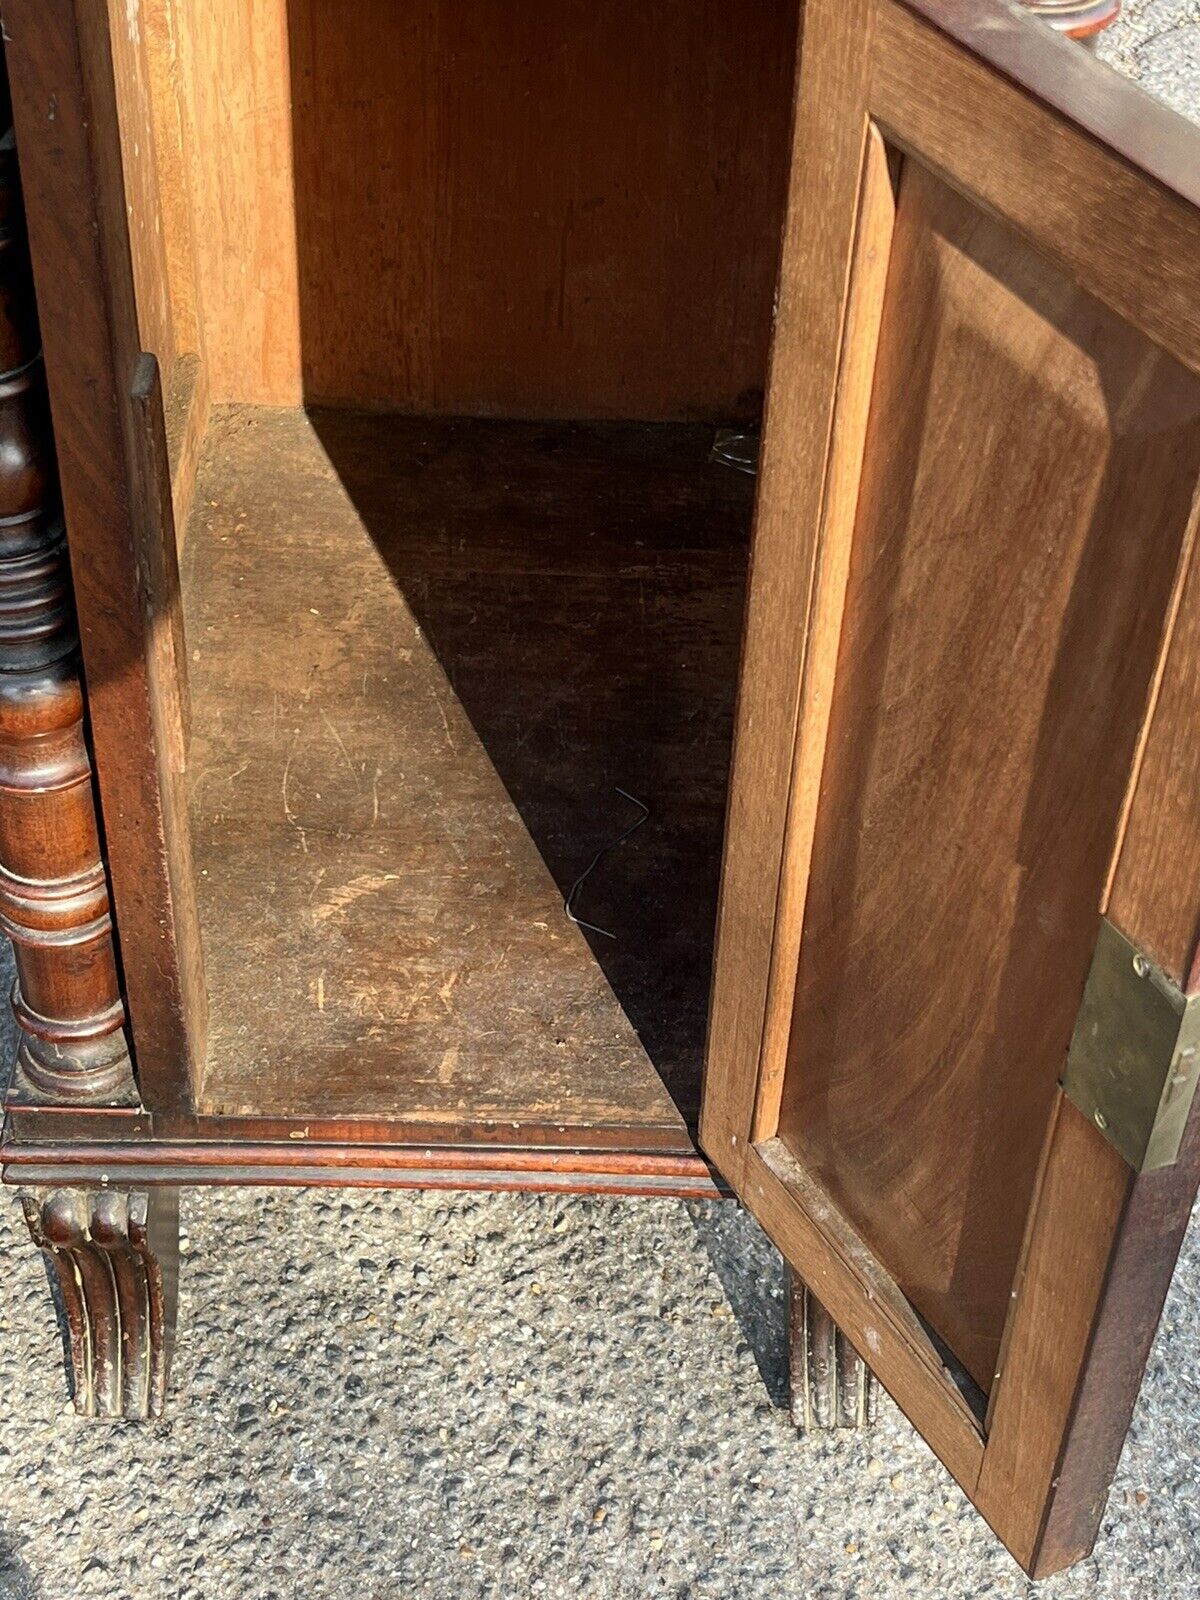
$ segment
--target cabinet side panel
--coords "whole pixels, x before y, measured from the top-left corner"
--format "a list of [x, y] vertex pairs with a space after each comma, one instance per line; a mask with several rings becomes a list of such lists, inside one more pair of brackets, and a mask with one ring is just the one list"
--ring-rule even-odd
[[[171, 0], [178, 45], [181, 91], [193, 138], [192, 202], [204, 340], [212, 399], [276, 405], [297, 405], [301, 396], [290, 90], [287, 47], [288, 11], [286, 0]], [[361, 168], [372, 169], [377, 152], [361, 150]], [[355, 26], [357, 7], [341, 12], [346, 26]]]
[[137, 305], [138, 337], [142, 348], [155, 356], [161, 371], [175, 520], [185, 526], [208, 409], [208, 374], [198, 308], [198, 286], [192, 215], [193, 151], [189, 113], [181, 78], [176, 0], [107, 0], [113, 76], [118, 116], [127, 226]]
[[121, 134], [121, 158], [126, 194], [127, 222], [137, 302], [139, 334], [143, 346], [157, 357], [167, 389], [174, 375], [177, 347], [167, 255], [163, 202], [141, 4], [126, 5], [125, 0], [108, 0], [113, 72]]
[[1200, 383], [1007, 231], [911, 160], [902, 183], [806, 911], [779, 1132], [835, 1199], [912, 1301], [983, 1388], [990, 1386], [1049, 1111], [1094, 944], [1097, 916], [1200, 458]]

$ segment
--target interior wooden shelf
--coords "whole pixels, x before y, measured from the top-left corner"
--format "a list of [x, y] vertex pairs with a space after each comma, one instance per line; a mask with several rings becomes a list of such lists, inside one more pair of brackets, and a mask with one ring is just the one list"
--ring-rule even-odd
[[[218, 410], [205, 445], [185, 547], [184, 587], [192, 703], [189, 784], [211, 1022], [202, 1110], [221, 1115], [384, 1119], [494, 1139], [688, 1150], [697, 1111], [752, 491], [752, 479], [709, 461], [710, 427], [504, 423], [237, 407]], [[592, 856], [640, 815], [618, 787], [647, 804], [650, 819], [600, 861], [577, 894], [577, 914], [614, 936], [572, 926], [563, 899]]]

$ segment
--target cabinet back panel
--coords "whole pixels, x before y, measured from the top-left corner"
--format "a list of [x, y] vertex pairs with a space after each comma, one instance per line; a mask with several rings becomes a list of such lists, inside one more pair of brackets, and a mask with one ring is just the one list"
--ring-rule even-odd
[[247, 0], [215, 7], [175, 0], [190, 51], [189, 87], [203, 159], [197, 174], [197, 227], [214, 398], [293, 404], [298, 399], [424, 412], [539, 416], [730, 417], [755, 415], [764, 379], [781, 221], [797, 17], [797, 0], [775, 0], [734, 21], [721, 0], [539, 0], [517, 7], [505, 0], [362, 0]]
[[1046, 1122], [1092, 952], [1104, 883], [1200, 461], [1200, 383], [965, 199], [909, 161], [900, 192], [804, 922], [795, 1011], [781, 1109], [781, 1134], [853, 1222], [902, 1289], [983, 1387], [991, 1383]]
[[781, 222], [796, 23], [796, 0], [772, 0], [736, 22], [720, 0], [530, 0], [430, 0], [397, 8], [391, 0], [365, 0], [349, 15], [342, 0], [289, 0], [302, 365], [305, 398], [429, 412], [526, 416], [731, 417], [756, 414], [764, 377]]

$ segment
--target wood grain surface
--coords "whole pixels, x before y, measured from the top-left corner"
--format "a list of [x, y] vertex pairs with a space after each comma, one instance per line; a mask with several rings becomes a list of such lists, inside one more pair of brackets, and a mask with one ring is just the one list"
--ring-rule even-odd
[[[1081, 1378], [1088, 1372], [1097, 1313], [1110, 1282], [1114, 1239], [1118, 1238], [1133, 1179], [1130, 1169], [1089, 1119], [1059, 1093], [1050, 1116], [1038, 1189], [1030, 1210], [1031, 1222], [1015, 1285], [1014, 1305], [992, 1397], [987, 1453], [976, 1490], [978, 1507], [1025, 1567], [1044, 1575], [1085, 1553], [1090, 1546], [1116, 1462], [1116, 1453], [1072, 1437]], [[1106, 1444], [1124, 1436], [1148, 1346], [1145, 1313], [1156, 1323], [1169, 1275], [1160, 1257], [1141, 1278], [1144, 1288], [1157, 1279], [1159, 1297], [1140, 1308], [1125, 1300], [1127, 1349], [1136, 1366], [1114, 1393], [1111, 1364], [1102, 1399], [1096, 1394]], [[1074, 1471], [1061, 1505], [1056, 1506], [1061, 1461], [1069, 1455]], [[1053, 1511], [1059, 1528], [1050, 1546], [1042, 1549], [1047, 1516]], [[1089, 1503], [1080, 1516], [1079, 1498]]]
[[10, 1139], [0, 1146], [3, 1183], [84, 1185], [93, 1182], [153, 1184], [423, 1188], [591, 1193], [710, 1199], [731, 1198], [702, 1157], [694, 1153], [569, 1148], [460, 1145], [442, 1142], [435, 1152], [426, 1145], [400, 1145], [351, 1140], [334, 1143], [294, 1139], [267, 1144], [239, 1134], [227, 1124], [219, 1139], [210, 1124], [203, 1139], [151, 1138], [111, 1143], [55, 1142], [52, 1136], [24, 1143]]
[[902, 183], [814, 851], [780, 1129], [978, 1382], [990, 1385], [1048, 1112], [1095, 941], [1096, 919], [1200, 461], [1200, 383], [912, 160]]
[[392, 0], [361, 0], [351, 20], [338, 0], [292, 0], [289, 6], [296, 233], [304, 393], [309, 399], [444, 414], [646, 418], [757, 417], [764, 381], [784, 193], [797, 0], [767, 0], [736, 16], [722, 0], [526, 0], [427, 0], [398, 8]]
[[192, 131], [188, 178], [191, 185], [199, 301], [210, 386], [213, 399], [292, 405], [301, 398], [300, 338], [293, 168], [287, 0], [169, 0], [178, 64], [179, 99]]
[[[1010, 7], [986, 4], [992, 47], [1002, 50], [1011, 22], [1027, 35], [1022, 62], [1046, 50], [1034, 81], [1049, 90], [1047, 63], [1073, 85], [1068, 100], [1076, 116], [1058, 114], [1063, 95], [1050, 107], [915, 18], [901, 0], [879, 0], [879, 50], [872, 67], [871, 106], [890, 141], [913, 152], [987, 209], [1005, 218], [1064, 272], [1190, 367], [1200, 372], [1200, 302], [1196, 261], [1200, 260], [1200, 130], [1028, 16], [1012, 16]], [[928, 10], [961, 14], [962, 0], [928, 0]], [[1099, 139], [1079, 134], [1078, 116], [1100, 127]], [[1162, 156], [1165, 182], [1151, 175]], [[1144, 270], [1148, 258], [1157, 263], [1154, 273]], [[1099, 107], [1106, 108], [1095, 120], [1086, 114]]]
[[736, 19], [719, 0], [668, 0], [649, 8], [628, 0], [541, 0], [516, 8], [502, 0], [367, 0], [351, 13], [334, 0], [171, 0], [184, 94], [195, 131], [195, 217], [205, 332], [214, 399], [281, 404], [307, 399], [449, 414], [654, 418], [755, 414], [763, 388], [783, 203], [798, 0], [773, 0]]
[[[686, 1148], [685, 1117], [694, 1116], [705, 1019], [751, 479], [708, 462], [709, 430], [433, 423], [335, 413], [233, 411], [215, 429], [200, 481], [184, 579], [194, 704], [189, 776], [212, 1019], [206, 1112], [409, 1118], [432, 1124], [635, 1124]], [[576, 911], [617, 938], [584, 933], [566, 922], [562, 899], [593, 854], [639, 816], [616, 785], [646, 801], [651, 819], [586, 880]]]
[[1188, 993], [1200, 990], [1200, 742], [1195, 735], [1200, 722], [1200, 568], [1196, 550], [1200, 521], [1200, 486], [1192, 510], [1187, 558], [1181, 565], [1171, 624], [1129, 802], [1119, 857], [1115, 863], [1107, 905], [1109, 918]]
[[[903, 25], [896, 14], [901, 9], [933, 26], [904, 29], [908, 39], [922, 38], [922, 49], [936, 50], [943, 64], [953, 57], [986, 66], [984, 94], [988, 104], [1014, 86], [1031, 107], [1049, 110], [1069, 138], [1078, 133], [1088, 136], [1087, 143], [1076, 141], [1078, 154], [1086, 164], [1086, 146], [1094, 141], [1140, 174], [1151, 185], [1160, 185], [1193, 206], [1200, 206], [1200, 128], [1089, 51], [1076, 49], [1068, 39], [1050, 36], [1047, 29], [1012, 5], [992, 0], [892, 0], [882, 39], [891, 26]], [[971, 115], [971, 105], [955, 106], [953, 95], [945, 95], [948, 113]], [[1040, 163], [1045, 153], [1040, 148], [1029, 157]]]
[[181, 0], [141, 0], [132, 8], [122, 0], [106, 0], [112, 51], [112, 74], [117, 110], [130, 251], [136, 297], [139, 345], [158, 360], [166, 411], [166, 424], [176, 524], [186, 525], [201, 440], [206, 427], [209, 392], [195, 243], [194, 190], [198, 176], [189, 99], [183, 81], [177, 13]]
[[164, 189], [159, 170], [155, 114], [145, 36], [140, 25], [141, 5], [128, 9], [124, 0], [106, 0], [126, 202], [126, 218], [136, 295], [141, 342], [159, 361], [165, 390], [170, 391], [179, 344], [175, 325], [171, 276], [168, 261], [163, 199]]
[[866, 95], [874, 0], [807, 0], [775, 334], [772, 350], [738, 702], [701, 1130], [702, 1145], [730, 1183], [738, 1188], [754, 1127], [761, 1053], [777, 915], [800, 689], [809, 640], [805, 631], [815, 575], [846, 312], [850, 261], [857, 236], [867, 129]]
[[973, 1492], [985, 1451], [981, 1422], [913, 1308], [866, 1243], [828, 1197], [821, 1182], [804, 1169], [781, 1139], [763, 1141], [751, 1150], [741, 1197], [839, 1326], [968, 1494]]
[[760, 1067], [755, 1132], [770, 1135], [778, 1125], [779, 1102], [795, 999], [795, 983], [832, 700], [835, 689], [840, 638], [895, 219], [895, 185], [889, 153], [878, 128], [872, 125], [867, 136], [857, 232], [851, 262], [837, 399], [808, 615], [796, 739]]
[[136, 1100], [95, 799], [94, 776], [85, 730], [86, 706], [40, 336], [4, 64], [1, 56], [0, 157], [0, 929], [12, 942], [17, 978], [11, 997], [18, 1028], [16, 1091], [24, 1098], [78, 1105], [128, 1104]]
[[170, 905], [169, 863], [154, 750], [158, 739], [132, 502], [142, 486], [130, 482], [138, 429], [131, 394], [141, 347], [129, 242], [109, 20], [104, 0], [7, 0], [4, 14], [18, 144], [86, 680], [90, 729], [100, 795], [102, 829], [114, 903], [139, 1092], [148, 1106], [180, 1108], [190, 1103], [187, 1044], [178, 1031], [178, 970]]

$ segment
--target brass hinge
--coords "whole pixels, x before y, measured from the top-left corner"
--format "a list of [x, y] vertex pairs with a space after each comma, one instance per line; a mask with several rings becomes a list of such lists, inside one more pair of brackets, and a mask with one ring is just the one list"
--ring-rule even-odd
[[1102, 921], [1062, 1080], [1063, 1091], [1088, 1116], [1136, 1171], [1150, 1171], [1175, 1163], [1200, 1075], [1200, 995], [1185, 996], [1174, 983], [1106, 919]]

